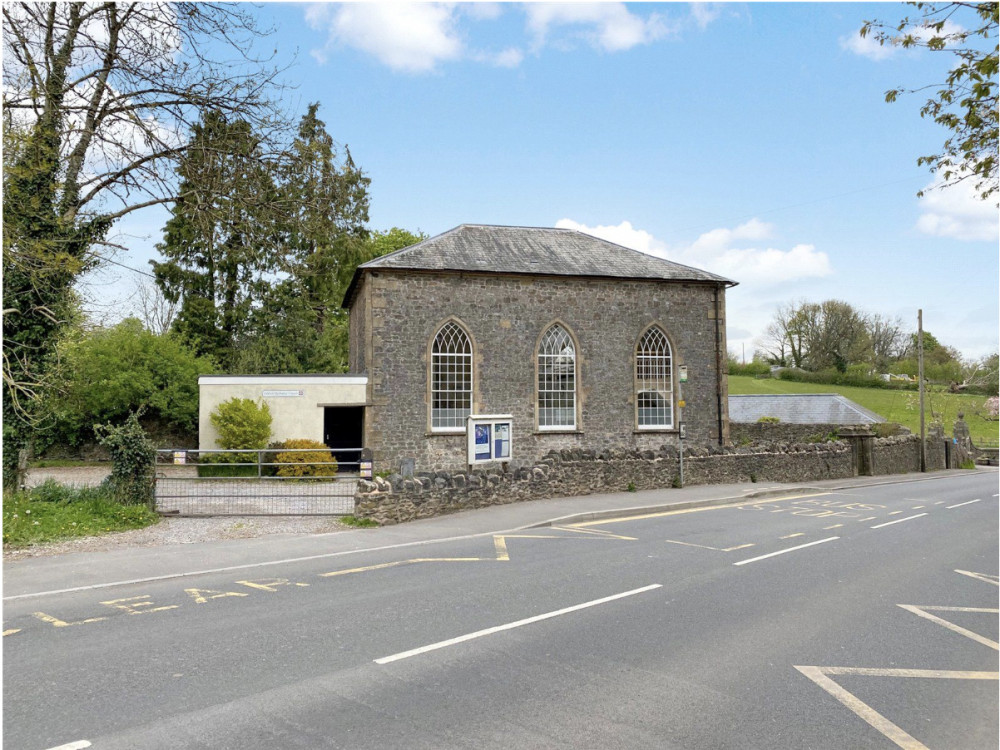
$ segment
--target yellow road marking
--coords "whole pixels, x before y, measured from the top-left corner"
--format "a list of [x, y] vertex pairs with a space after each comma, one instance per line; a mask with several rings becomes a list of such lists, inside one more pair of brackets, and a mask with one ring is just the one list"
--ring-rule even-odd
[[836, 528], [841, 527], [844, 525], [842, 524], [836, 524], [826, 527], [824, 527], [824, 530], [828, 530]]
[[509, 561], [509, 556], [504, 536], [495, 535], [494, 540], [496, 555], [496, 559], [502, 561]]
[[570, 524], [574, 527], [586, 527], [634, 521], [690, 513], [728, 508], [749, 506], [808, 497], [818, 497], [833, 494], [827, 492], [779, 497], [768, 499], [742, 500], [723, 505], [707, 506], [670, 511], [663, 511], [619, 518], [590, 521]]
[[[125, 611], [128, 615], [138, 615], [177, 608], [180, 605], [170, 605], [159, 607], [152, 607], [154, 603], [146, 600], [150, 599], [150, 595], [141, 595], [139, 596], [129, 597], [106, 601], [102, 601], [101, 604]], [[141, 609], [145, 607], [151, 607], [150, 609]]]
[[249, 580], [236, 581], [237, 584], [242, 585], [256, 589], [271, 592], [277, 591], [277, 586], [288, 585], [293, 585], [299, 587], [309, 587], [308, 583], [293, 583], [284, 578], [269, 578], [271, 579]]
[[874, 516], [873, 517], [869, 517], [861, 519], [860, 518], [860, 522], [863, 522], [876, 519], [878, 517]]
[[15, 634], [22, 631], [20, 630], [22, 629], [9, 629], [2, 632], [3, 637], [4, 637]]
[[320, 577], [331, 577], [350, 574], [390, 568], [399, 566], [432, 562], [469, 562], [487, 560], [493, 560], [490, 558], [466, 557], [468, 558], [417, 558], [378, 564], [343, 570], [319, 574]]
[[570, 526], [553, 526], [552, 528], [557, 530], [582, 534], [595, 535], [600, 537], [617, 539], [622, 540], [636, 540], [635, 537], [626, 536], [615, 534], [606, 530], [596, 529], [592, 529], [574, 528]]
[[189, 588], [184, 591], [193, 598], [195, 602], [200, 604], [215, 599], [229, 597], [245, 597], [249, 594], [241, 592], [223, 592], [212, 590], [193, 588]]
[[795, 533], [780, 537], [778, 538], [781, 539], [787, 539], [805, 535], [804, 534], [804, 532], [797, 532], [799, 533]]
[[921, 606], [898, 604], [899, 607], [905, 610], [931, 621], [957, 633], [995, 650], [1000, 650], [1000, 644], [963, 627], [930, 613], [932, 611], [978, 612], [995, 614], [1000, 613], [999, 609], [934, 606]]
[[51, 624], [55, 627], [66, 627], [91, 623], [106, 620], [108, 617], [101, 617], [91, 618], [75, 622], [69, 622], [63, 621], [55, 617], [42, 612], [33, 612], [33, 616], [43, 621]]
[[838, 667], [794, 666], [798, 671], [810, 679], [903, 750], [929, 750], [927, 747], [831, 679], [827, 675], [851, 675], [920, 678], [969, 679], [978, 680], [1000, 680], [1000, 673], [992, 672], [971, 672], [936, 670], [902, 669], [881, 669]]
[[985, 582], [1000, 586], [1000, 578], [989, 574], [984, 574], [968, 571], [956, 569], [954, 572]]
[[675, 544], [725, 552], [729, 552], [753, 546], [756, 546], [752, 543], [744, 544], [727, 548], [718, 548], [709, 546], [666, 539], [665, 542]]

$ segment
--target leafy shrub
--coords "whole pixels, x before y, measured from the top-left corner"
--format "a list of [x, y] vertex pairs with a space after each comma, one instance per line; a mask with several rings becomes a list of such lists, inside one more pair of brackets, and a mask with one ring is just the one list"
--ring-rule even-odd
[[780, 423], [780, 418], [776, 417], [768, 416], [761, 416], [757, 421], [758, 423], [763, 424], [775, 424]]
[[297, 451], [277, 453], [274, 457], [274, 463], [280, 464], [276, 472], [277, 476], [284, 477], [310, 477], [333, 476], [338, 473], [338, 467], [335, 457], [323, 443], [307, 439], [292, 439], [276, 445], [276, 447], [288, 451]]
[[917, 390], [917, 384], [898, 381], [886, 381], [877, 376], [873, 376], [861, 373], [852, 372], [842, 373], [833, 368], [813, 372], [794, 368], [787, 368], [778, 373], [779, 379], [787, 381], [848, 386], [897, 390]]
[[271, 435], [272, 418], [268, 405], [262, 402], [257, 403], [252, 400], [234, 397], [220, 404], [210, 416], [211, 422], [218, 432], [217, 442], [221, 448], [229, 450], [236, 449], [245, 449], [258, 450], [266, 448]]
[[113, 470], [105, 483], [113, 499], [124, 505], [146, 505], [151, 509], [155, 507], [155, 472], [156, 450], [147, 437], [139, 421], [139, 413], [132, 412], [122, 425], [94, 425], [94, 431], [99, 441], [110, 453]]
[[197, 469], [199, 477], [258, 477], [257, 453], [208, 453], [200, 454]]
[[744, 364], [740, 363], [734, 359], [730, 359], [728, 363], [728, 375], [749, 376], [754, 377], [768, 375], [770, 374], [770, 366], [767, 362], [756, 360]]
[[144, 408], [149, 418], [184, 433], [196, 434], [198, 421], [198, 375], [217, 371], [214, 361], [191, 351], [172, 333], [154, 334], [145, 329], [137, 319], [129, 318], [110, 328], [101, 328], [72, 335], [59, 345], [60, 388], [52, 391], [42, 403], [47, 429], [36, 437], [43, 448], [48, 444], [78, 445], [93, 438], [92, 427], [94, 423], [120, 423], [132, 412]]

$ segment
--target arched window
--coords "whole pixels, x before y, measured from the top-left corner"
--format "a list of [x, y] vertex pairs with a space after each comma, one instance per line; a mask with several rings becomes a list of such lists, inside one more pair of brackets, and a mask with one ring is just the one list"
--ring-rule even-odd
[[540, 342], [537, 357], [538, 382], [537, 387], [537, 408], [539, 429], [576, 429], [576, 364], [575, 347], [569, 333], [558, 323], [547, 329]]
[[469, 336], [456, 322], [448, 321], [438, 332], [433, 342], [431, 361], [431, 426], [433, 430], [464, 430], [467, 416], [471, 413], [472, 401], [472, 346]]
[[669, 343], [663, 331], [657, 326], [652, 326], [647, 330], [638, 343], [636, 351], [636, 396], [637, 424], [639, 428], [673, 428], [673, 400], [671, 351]]

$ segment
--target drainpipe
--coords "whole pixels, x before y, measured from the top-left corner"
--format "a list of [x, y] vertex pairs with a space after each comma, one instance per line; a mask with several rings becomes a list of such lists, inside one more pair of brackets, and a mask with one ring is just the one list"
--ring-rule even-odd
[[720, 300], [719, 291], [720, 285], [716, 284], [714, 292], [715, 316], [715, 335], [717, 376], [716, 380], [717, 400], [718, 436], [718, 442], [721, 447], [724, 443], [723, 434], [723, 424], [722, 367], [722, 362], [720, 349], [721, 345]]

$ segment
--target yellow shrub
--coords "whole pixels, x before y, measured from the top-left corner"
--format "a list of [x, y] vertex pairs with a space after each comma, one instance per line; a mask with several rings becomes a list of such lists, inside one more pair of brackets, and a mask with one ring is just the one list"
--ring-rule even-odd
[[[277, 476], [284, 477], [314, 477], [333, 476], [337, 474], [338, 468], [335, 457], [323, 443], [307, 439], [292, 439], [279, 444], [275, 447], [297, 452], [286, 452], [277, 453], [273, 459], [275, 464], [281, 464], [277, 468]], [[313, 450], [298, 452], [301, 449], [318, 449]]]

